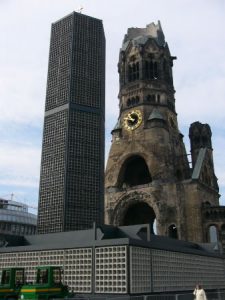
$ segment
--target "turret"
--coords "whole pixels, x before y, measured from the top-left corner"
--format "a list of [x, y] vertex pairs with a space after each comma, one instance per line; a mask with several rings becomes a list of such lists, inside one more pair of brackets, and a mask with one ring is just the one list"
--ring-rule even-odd
[[190, 125], [189, 134], [191, 148], [192, 164], [194, 168], [194, 164], [195, 165], [197, 157], [198, 157], [199, 151], [202, 148], [206, 148], [212, 150], [212, 144], [211, 139], [212, 133], [209, 125], [207, 124], [203, 124], [199, 122], [195, 122]]
[[213, 153], [211, 137], [212, 137], [212, 133], [209, 124], [203, 124], [199, 122], [195, 122], [191, 124], [189, 131], [189, 135], [191, 146], [192, 166], [193, 168], [192, 179], [197, 179], [211, 187], [217, 191], [219, 191], [217, 180], [214, 170]]

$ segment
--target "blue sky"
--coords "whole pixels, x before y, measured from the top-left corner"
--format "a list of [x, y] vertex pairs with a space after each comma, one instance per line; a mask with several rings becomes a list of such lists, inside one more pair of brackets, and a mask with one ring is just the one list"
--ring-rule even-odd
[[161, 21], [162, 27], [172, 55], [177, 56], [174, 66], [174, 83], [176, 91], [176, 106], [180, 130], [185, 135], [186, 149], [189, 154], [190, 148], [188, 138], [188, 130], [190, 123], [197, 121], [210, 124], [213, 134], [213, 142], [215, 169], [219, 182], [221, 195], [221, 204], [225, 204], [225, 81], [225, 2], [221, 0], [159, 0], [155, 1], [147, 0], [116, 0], [112, 1], [100, 0], [85, 0], [81, 1], [71, 0], [0, 0], [0, 151], [0, 197], [9, 198], [12, 192], [15, 196], [14, 200], [23, 201], [32, 206], [37, 206], [44, 108], [51, 23], [55, 21], [77, 9], [81, 4], [84, 8], [83, 13], [103, 20], [107, 44], [106, 83], [106, 158], [108, 153], [111, 138], [110, 132], [116, 122], [118, 111], [118, 80], [117, 67], [119, 51], [123, 37], [129, 27], [143, 27], [152, 22]]

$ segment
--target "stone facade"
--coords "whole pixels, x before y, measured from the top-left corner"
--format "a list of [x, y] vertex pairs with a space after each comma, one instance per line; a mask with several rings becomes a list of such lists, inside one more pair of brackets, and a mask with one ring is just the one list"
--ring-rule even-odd
[[[152, 232], [157, 230], [157, 234], [197, 242], [207, 242], [212, 241], [208, 230], [216, 221], [211, 223], [204, 218], [203, 207], [219, 207], [219, 191], [214, 171], [213, 154], [211, 139], [211, 131], [209, 125], [198, 122], [191, 124], [189, 134], [191, 146], [191, 157], [187, 155], [183, 141], [183, 136], [179, 131], [175, 106], [175, 93], [172, 74], [173, 60], [177, 58], [171, 55], [160, 24], [152, 23], [145, 28], [130, 28], [125, 36], [120, 53], [118, 67], [120, 79], [119, 102], [120, 111], [118, 121], [112, 132], [112, 142], [107, 164], [105, 176], [105, 224], [122, 225], [129, 225], [145, 223], [152, 223]], [[220, 228], [217, 227], [217, 236], [221, 237]], [[221, 223], [225, 224], [225, 218]]]

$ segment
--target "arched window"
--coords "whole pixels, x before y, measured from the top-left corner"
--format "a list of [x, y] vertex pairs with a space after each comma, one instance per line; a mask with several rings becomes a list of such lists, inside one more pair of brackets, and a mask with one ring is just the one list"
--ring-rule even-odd
[[139, 100], [139, 96], [134, 97], [130, 98], [132, 99], [128, 98], [127, 102], [127, 106], [133, 106], [139, 103], [140, 99]]
[[208, 201], [204, 201], [206, 202], [203, 202], [203, 205], [206, 207], [210, 207], [211, 205], [212, 204]]
[[131, 102], [132, 105], [135, 105], [136, 102], [135, 97], [132, 97]]
[[157, 103], [160, 103], [160, 96], [161, 95], [157, 94]]
[[153, 79], [154, 77], [154, 65], [152, 61], [150, 61], [148, 65], [149, 69], [149, 79]]
[[195, 136], [193, 140], [195, 144], [196, 147], [200, 145], [200, 137], [199, 136]]
[[157, 62], [154, 62], [153, 74], [154, 78], [158, 78], [158, 66]]
[[148, 79], [157, 79], [159, 77], [158, 68], [158, 64], [155, 60], [154, 63], [151, 59], [151, 61], [145, 61], [145, 78]]
[[128, 67], [128, 80], [129, 82], [132, 81], [132, 67], [130, 64]]
[[177, 228], [175, 224], [173, 224], [169, 226], [168, 229], [168, 236], [171, 238], [178, 239], [178, 237]]
[[217, 242], [218, 240], [218, 238], [217, 229], [215, 225], [210, 225], [212, 226], [209, 226], [208, 230], [209, 242], [212, 243]]
[[124, 163], [121, 169], [119, 177], [119, 183], [118, 181], [119, 186], [124, 187], [130, 187], [145, 184], [150, 183], [152, 180], [148, 167], [145, 161], [142, 157], [138, 156], [132, 156]]
[[225, 233], [225, 224], [222, 224], [221, 229], [221, 233], [224, 239]]
[[202, 136], [202, 144], [205, 146], [207, 146], [208, 138], [207, 136]]
[[183, 175], [181, 170], [179, 169], [177, 169], [176, 172], [176, 176], [177, 180], [182, 180], [183, 179]]
[[164, 58], [163, 65], [163, 71], [165, 80], [169, 83], [172, 84], [172, 76], [170, 63], [165, 59]]
[[205, 214], [205, 218], [207, 219], [210, 218], [210, 212], [207, 211]]
[[156, 98], [155, 94], [152, 94], [147, 96], [147, 101], [150, 103], [155, 103], [156, 102]]
[[135, 63], [133, 63], [128, 66], [128, 81], [131, 82], [139, 79], [139, 62]]
[[164, 58], [163, 65], [163, 71], [166, 72], [167, 66], [167, 62]]
[[150, 224], [151, 232], [152, 233], [154, 234], [155, 233], [154, 226], [156, 218], [156, 216], [154, 210], [149, 205], [144, 202], [137, 202], [129, 206], [124, 216], [124, 217], [123, 221], [121, 225], [126, 226], [130, 225], [145, 224]]

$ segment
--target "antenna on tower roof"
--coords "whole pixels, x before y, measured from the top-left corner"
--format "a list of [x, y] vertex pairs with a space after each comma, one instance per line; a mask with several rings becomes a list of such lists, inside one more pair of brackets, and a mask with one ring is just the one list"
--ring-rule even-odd
[[82, 13], [82, 12], [84, 8], [82, 5], [80, 5], [77, 10], [78, 13]]

